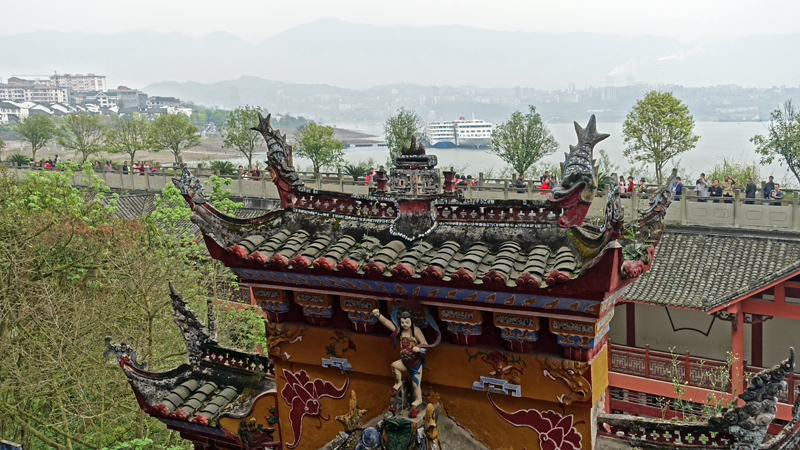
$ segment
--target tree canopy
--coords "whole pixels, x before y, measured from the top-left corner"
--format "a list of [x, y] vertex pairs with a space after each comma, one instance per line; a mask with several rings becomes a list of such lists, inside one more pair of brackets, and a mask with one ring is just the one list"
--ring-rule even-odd
[[150, 125], [143, 118], [133, 117], [123, 117], [118, 120], [110, 127], [105, 130], [105, 148], [111, 153], [120, 153], [128, 155], [131, 163], [135, 162], [135, 153], [148, 149], [147, 138]]
[[407, 110], [403, 107], [397, 110], [397, 114], [388, 118], [383, 125], [383, 129], [386, 136], [386, 143], [390, 153], [390, 157], [399, 154], [404, 146], [409, 148], [413, 136], [421, 136], [425, 124], [420, 116], [414, 110]]
[[757, 135], [749, 140], [756, 145], [756, 152], [761, 156], [760, 163], [765, 164], [771, 164], [776, 158], [781, 165], [786, 164], [800, 182], [800, 110], [790, 99], [785, 102], [782, 108], [775, 109], [771, 114], [770, 122], [766, 125], [767, 129], [767, 135]]
[[544, 157], [555, 152], [558, 146], [549, 129], [543, 122], [540, 115], [536, 111], [535, 107], [531, 105], [528, 113], [523, 115], [520, 111], [514, 111], [509, 120], [497, 126], [493, 132], [490, 142], [491, 151], [497, 155], [512, 167], [519, 174], [524, 174], [527, 170]]
[[59, 130], [57, 136], [57, 142], [67, 150], [80, 154], [83, 162], [87, 161], [88, 157], [101, 151], [103, 147], [103, 137], [106, 126], [100, 121], [96, 115], [90, 115], [85, 113], [69, 114], [64, 119], [63, 124]]
[[221, 134], [223, 138], [223, 148], [234, 148], [245, 156], [248, 161], [247, 168], [248, 170], [253, 166], [252, 161], [256, 148], [260, 147], [263, 142], [260, 132], [250, 129], [259, 123], [258, 114], [260, 110], [258, 108], [250, 106], [245, 106], [236, 109], [228, 114], [228, 116], [219, 128]]
[[32, 153], [32, 158], [36, 159], [36, 152], [47, 144], [51, 140], [56, 137], [57, 128], [50, 118], [40, 114], [35, 114], [29, 116], [24, 119], [17, 125], [16, 130], [21, 136], [21, 140], [30, 144]]
[[694, 120], [687, 106], [669, 92], [659, 92], [654, 90], [648, 93], [634, 105], [623, 124], [623, 134], [626, 147], [623, 154], [633, 164], [640, 162], [650, 163], [654, 164], [658, 187], [663, 185], [663, 168], [677, 156], [694, 148], [701, 137], [693, 134]]
[[344, 161], [343, 143], [334, 137], [334, 131], [333, 127], [320, 125], [312, 121], [297, 128], [294, 134], [296, 143], [293, 150], [296, 155], [310, 159], [312, 163], [315, 174], [319, 172], [320, 168], [336, 166]]
[[175, 162], [178, 163], [182, 161], [180, 154], [185, 149], [200, 145], [200, 138], [197, 128], [191, 124], [188, 118], [182, 114], [161, 114], [153, 121], [147, 134], [147, 146], [155, 151], [166, 150], [170, 151], [174, 156]]

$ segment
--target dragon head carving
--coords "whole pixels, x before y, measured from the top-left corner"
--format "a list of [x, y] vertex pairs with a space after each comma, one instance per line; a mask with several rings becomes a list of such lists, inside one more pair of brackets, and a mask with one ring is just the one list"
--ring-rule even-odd
[[592, 115], [586, 127], [581, 127], [576, 121], [574, 125], [578, 139], [578, 145], [570, 145], [570, 152], [566, 154], [565, 162], [561, 164], [562, 172], [562, 179], [560, 188], [554, 189], [553, 195], [556, 199], [563, 196], [582, 183], [586, 184], [581, 195], [582, 201], [591, 202], [598, 186], [597, 172], [594, 165], [593, 150], [596, 144], [610, 136], [611, 135], [597, 132], [595, 115]]
[[588, 363], [552, 357], [538, 357], [543, 369], [544, 375], [554, 380], [558, 378], [564, 380], [573, 392], [567, 395], [562, 395], [558, 397], [558, 401], [563, 404], [568, 406], [577, 401], [581, 402], [591, 400], [592, 387], [589, 383], [582, 375], [590, 368]]

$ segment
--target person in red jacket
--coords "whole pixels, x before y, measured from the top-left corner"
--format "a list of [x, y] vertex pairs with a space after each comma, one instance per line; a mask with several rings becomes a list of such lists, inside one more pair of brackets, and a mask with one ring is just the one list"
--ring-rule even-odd
[[628, 182], [627, 192], [634, 192], [635, 186], [634, 182], [634, 178], [631, 176], [630, 176], [627, 178]]
[[547, 176], [544, 176], [541, 183], [540, 189], [545, 190], [549, 190], [550, 188], [549, 184], [550, 180], [551, 179]]

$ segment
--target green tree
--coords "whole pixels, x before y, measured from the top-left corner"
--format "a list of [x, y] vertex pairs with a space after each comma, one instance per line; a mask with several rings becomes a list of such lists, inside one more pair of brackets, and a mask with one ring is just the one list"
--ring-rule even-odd
[[105, 147], [111, 153], [120, 153], [128, 155], [132, 164], [135, 160], [135, 153], [148, 149], [147, 142], [147, 138], [150, 125], [143, 118], [133, 117], [122, 117], [113, 126], [105, 130]]
[[197, 128], [191, 124], [188, 118], [182, 114], [161, 114], [152, 123], [148, 131], [146, 141], [148, 147], [156, 151], [167, 150], [174, 154], [175, 163], [180, 163], [182, 159], [179, 154], [185, 149], [200, 145], [200, 139]]
[[58, 133], [57, 138], [58, 143], [67, 150], [82, 154], [82, 163], [87, 160], [89, 156], [100, 152], [103, 148], [103, 138], [105, 127], [100, 121], [96, 115], [91, 115], [83, 113], [69, 115], [65, 117], [64, 122]]
[[421, 117], [414, 110], [407, 110], [403, 107], [397, 110], [397, 114], [388, 118], [383, 125], [383, 129], [386, 136], [386, 143], [390, 153], [390, 157], [399, 154], [404, 146], [409, 147], [413, 136], [420, 137], [423, 131], [424, 123]]
[[677, 156], [694, 148], [701, 137], [693, 133], [694, 121], [687, 106], [668, 92], [650, 91], [644, 98], [637, 101], [627, 116], [623, 124], [623, 134], [626, 147], [623, 154], [633, 164], [640, 162], [645, 162], [654, 164], [658, 187], [662, 186], [663, 178], [663, 168]]
[[618, 172], [620, 168], [618, 164], [613, 163], [607, 152], [603, 149], [599, 149], [599, 156], [597, 159], [598, 179], [599, 187], [604, 190], [607, 185], [615, 185], [618, 181], [611, 178], [611, 175]]
[[1, 135], [0, 137], [0, 161], [2, 158], [2, 156], [7, 146], [5, 142], [2, 137]]
[[57, 132], [57, 128], [49, 117], [39, 114], [33, 114], [24, 119], [17, 125], [16, 130], [21, 136], [21, 140], [30, 144], [32, 152], [32, 157], [35, 161], [37, 151], [43, 147], [51, 140], [56, 137]]
[[544, 157], [555, 152], [558, 146], [549, 129], [543, 122], [540, 115], [536, 111], [535, 107], [531, 105], [528, 113], [523, 115], [520, 111], [515, 111], [509, 120], [496, 127], [492, 134], [490, 142], [491, 151], [513, 167], [517, 174], [523, 174], [538, 161]]
[[312, 121], [297, 128], [294, 134], [295, 142], [294, 151], [298, 156], [305, 157], [311, 160], [314, 172], [319, 174], [320, 168], [334, 166], [342, 163], [344, 159], [343, 147], [343, 143], [334, 137], [334, 131], [333, 127], [320, 125]]
[[790, 99], [785, 102], [782, 109], [776, 109], [772, 112], [770, 121], [767, 125], [767, 136], [757, 135], [749, 140], [756, 145], [756, 152], [761, 156], [760, 163], [765, 164], [770, 164], [777, 158], [781, 166], [785, 163], [800, 182], [800, 110]]
[[219, 128], [221, 134], [223, 138], [223, 148], [234, 148], [245, 156], [248, 160], [247, 171], [252, 167], [252, 159], [257, 147], [259, 147], [263, 141], [261, 134], [257, 131], [250, 129], [259, 122], [258, 116], [259, 112], [258, 108], [250, 106], [240, 107], [229, 113], [226, 119]]

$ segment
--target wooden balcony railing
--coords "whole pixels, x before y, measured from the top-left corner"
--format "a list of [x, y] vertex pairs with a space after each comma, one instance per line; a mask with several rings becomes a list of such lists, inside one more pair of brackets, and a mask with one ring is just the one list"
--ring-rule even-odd
[[[687, 350], [684, 354], [674, 354], [661, 351], [651, 350], [647, 344], [644, 349], [613, 344], [609, 344], [609, 370], [612, 372], [637, 376], [638, 377], [671, 383], [675, 381], [683, 385], [727, 392], [731, 392], [731, 376], [727, 373], [728, 369], [727, 362], [691, 356]], [[780, 403], [792, 405], [800, 385], [800, 374], [795, 373], [787, 380], [787, 386], [777, 394]], [[749, 366], [744, 360], [744, 374], [750, 375], [760, 372], [764, 368]]]

